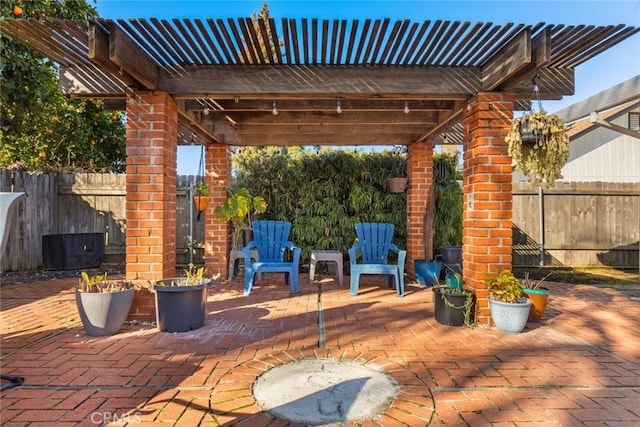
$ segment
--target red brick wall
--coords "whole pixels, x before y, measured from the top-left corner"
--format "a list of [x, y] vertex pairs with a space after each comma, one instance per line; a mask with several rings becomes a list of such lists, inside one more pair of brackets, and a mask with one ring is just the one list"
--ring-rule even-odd
[[[126, 279], [145, 286], [151, 280], [175, 276], [176, 231], [176, 183], [178, 112], [176, 104], [168, 94], [163, 92], [141, 91], [127, 97], [127, 118], [126, 135], [127, 139], [126, 194]], [[136, 292], [136, 297], [128, 319], [149, 321], [155, 319], [155, 315], [153, 294], [146, 290]]]
[[[409, 146], [408, 165], [409, 186], [407, 196], [407, 261], [406, 268], [409, 273], [413, 275], [415, 274], [413, 261], [417, 259], [425, 259], [424, 226], [427, 198], [433, 182], [433, 144], [429, 141], [422, 143], [416, 143]], [[428, 246], [427, 253], [432, 254], [432, 239], [428, 239]], [[433, 255], [427, 255], [428, 259]]]
[[463, 225], [463, 275], [466, 287], [474, 290], [477, 298], [476, 321], [481, 324], [489, 324], [491, 319], [487, 301], [488, 294], [484, 280], [488, 271], [497, 271], [511, 268], [512, 260], [512, 175], [511, 158], [508, 154], [508, 146], [505, 140], [512, 120], [513, 99], [506, 94], [496, 93], [480, 93], [471, 99], [463, 118], [464, 134], [464, 175], [463, 180], [464, 202]]
[[230, 223], [223, 223], [216, 219], [213, 214], [214, 209], [225, 201], [227, 197], [225, 187], [231, 187], [231, 153], [227, 145], [217, 144], [209, 144], [206, 148], [205, 162], [206, 168], [206, 181], [210, 187], [210, 201], [208, 209], [205, 215], [205, 245], [204, 258], [207, 274], [219, 274], [225, 278], [228, 262], [228, 253], [230, 245]]

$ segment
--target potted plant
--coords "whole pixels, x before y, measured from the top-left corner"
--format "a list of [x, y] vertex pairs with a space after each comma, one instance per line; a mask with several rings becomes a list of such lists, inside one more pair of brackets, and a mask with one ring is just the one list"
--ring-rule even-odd
[[199, 213], [205, 211], [208, 205], [209, 201], [209, 197], [210, 189], [208, 185], [203, 181], [198, 181], [193, 188], [193, 198], [196, 209]]
[[[267, 204], [265, 200], [262, 196], [253, 196], [247, 187], [242, 187], [236, 190], [227, 188], [228, 198], [220, 205], [215, 208], [214, 214], [217, 219], [223, 222], [231, 222], [233, 227], [232, 234], [232, 251], [246, 245], [252, 238], [250, 233], [251, 227], [252, 216], [266, 212]], [[244, 237], [242, 246], [241, 243], [241, 237]]]
[[492, 318], [496, 328], [502, 332], [512, 334], [518, 334], [525, 328], [531, 305], [531, 301], [524, 292], [522, 283], [515, 277], [511, 271], [505, 270], [485, 280], [489, 294], [489, 305]]
[[120, 331], [126, 320], [134, 297], [134, 288], [129, 281], [115, 280], [108, 280], [106, 274], [102, 275], [90, 276], [85, 272], [81, 272], [81, 277], [75, 293], [76, 304], [82, 323], [87, 335], [96, 336], [112, 335]]
[[408, 185], [407, 168], [407, 161], [406, 156], [400, 156], [408, 151], [406, 146], [394, 146], [393, 153], [400, 157], [398, 159], [394, 159], [394, 161], [399, 163], [394, 164], [391, 177], [387, 178], [387, 185], [391, 193], [402, 193], [406, 190]]
[[[461, 275], [457, 274], [447, 275], [447, 286], [436, 285], [432, 289], [434, 296], [434, 306], [435, 318], [438, 323], [451, 326], [462, 326], [473, 327], [473, 323], [475, 310], [475, 297], [474, 293], [463, 288]], [[450, 276], [453, 279], [449, 280]], [[448, 286], [452, 284], [455, 286]]]
[[403, 193], [406, 189], [408, 185], [408, 178], [399, 176], [400, 177], [391, 177], [387, 178], [387, 183], [390, 193]]
[[157, 328], [163, 332], [182, 332], [197, 329], [204, 325], [205, 309], [208, 288], [216, 277], [212, 278], [204, 278], [204, 267], [197, 268], [194, 264], [189, 264], [188, 268], [184, 270], [185, 276], [164, 279], [152, 282], [152, 290], [155, 295]]
[[545, 277], [539, 280], [529, 279], [529, 273], [527, 272], [524, 279], [522, 281], [523, 291], [532, 302], [529, 314], [529, 320], [539, 320], [544, 313], [548, 300], [550, 292], [547, 287], [541, 286], [544, 282], [552, 273], [547, 274]]
[[569, 156], [569, 139], [565, 122], [555, 114], [549, 114], [543, 109], [537, 112], [532, 111], [513, 121], [511, 129], [505, 140], [509, 144], [508, 151], [515, 164], [515, 168], [519, 170], [537, 185], [544, 184], [552, 187], [557, 179], [562, 178], [561, 170], [568, 160]]

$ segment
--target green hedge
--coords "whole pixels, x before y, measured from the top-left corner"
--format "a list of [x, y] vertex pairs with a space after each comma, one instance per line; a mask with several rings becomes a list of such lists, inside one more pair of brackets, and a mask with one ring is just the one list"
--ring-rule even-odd
[[355, 224], [359, 222], [386, 222], [395, 224], [394, 242], [401, 248], [406, 248], [406, 193], [390, 193], [387, 188], [386, 178], [397, 176], [406, 176], [407, 153], [397, 151], [367, 152], [352, 149], [338, 150], [329, 148], [306, 150], [299, 147], [251, 147], [239, 149], [233, 156], [233, 188], [245, 186], [255, 195], [262, 195], [268, 203], [267, 211], [259, 218], [283, 220], [292, 222], [291, 240], [303, 249], [303, 262], [306, 263], [312, 249], [334, 249], [346, 253], [355, 241]]

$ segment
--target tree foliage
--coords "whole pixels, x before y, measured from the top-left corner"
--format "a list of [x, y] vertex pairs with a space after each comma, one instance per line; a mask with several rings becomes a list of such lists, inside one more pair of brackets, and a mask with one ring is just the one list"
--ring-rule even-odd
[[[263, 2], [260, 12], [256, 13], [252, 13], [251, 19], [255, 34], [261, 51], [253, 53], [266, 62], [269, 62], [269, 57], [273, 58], [273, 61], [277, 63], [277, 56], [276, 51], [280, 46], [284, 44], [284, 40], [273, 40], [271, 31], [267, 33], [267, 39], [263, 38], [263, 33], [259, 23], [259, 19], [262, 19], [265, 25], [270, 25], [266, 22], [270, 19], [270, 13], [268, 7], [267, 2]], [[250, 50], [246, 44], [245, 45], [244, 49], [249, 63], [254, 63]]]
[[[58, 68], [55, 64], [5, 36], [0, 42], [0, 99], [2, 106], [0, 113], [0, 167], [25, 169], [34, 172], [85, 170], [90, 171], [125, 171], [125, 137], [123, 112], [104, 111], [102, 101], [83, 99], [71, 101], [60, 93], [58, 87]], [[63, 18], [82, 23], [91, 17], [97, 17], [97, 11], [84, 0], [35, 0], [2, 2], [0, 10], [1, 18]]]

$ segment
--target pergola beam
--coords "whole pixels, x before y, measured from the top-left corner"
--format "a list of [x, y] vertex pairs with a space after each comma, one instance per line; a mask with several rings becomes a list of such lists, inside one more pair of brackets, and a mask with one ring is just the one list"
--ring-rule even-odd
[[355, 132], [325, 133], [306, 134], [302, 135], [289, 133], [279, 133], [240, 135], [236, 133], [222, 134], [216, 135], [222, 143], [230, 145], [245, 146], [276, 146], [280, 145], [287, 146], [364, 146], [397, 145], [408, 145], [416, 140], [417, 134], [412, 133], [408, 134], [402, 132], [396, 131], [382, 134]]
[[111, 75], [116, 76], [127, 86], [136, 86], [140, 83], [111, 61], [109, 57], [109, 35], [101, 28], [94, 24], [89, 26], [88, 33], [88, 58], [95, 64], [101, 67]]
[[[434, 99], [463, 98], [480, 90], [480, 71], [471, 67], [415, 67], [411, 68], [352, 66], [305, 66], [278, 64], [273, 65], [221, 66], [216, 65], [202, 66], [188, 66], [181, 68], [179, 73], [174, 70], [161, 70], [159, 78], [158, 89], [171, 93], [178, 98], [185, 95], [204, 98], [225, 96], [229, 97], [251, 95], [255, 96], [286, 97], [313, 97], [319, 94], [338, 96], [352, 96], [365, 97], [374, 95], [380, 97], [391, 96], [398, 98], [414, 95], [425, 97], [430, 96]], [[456, 76], [454, 85], [451, 78], [452, 74]]]
[[345, 110], [340, 114], [336, 114], [335, 105], [333, 110], [328, 112], [315, 111], [311, 112], [305, 112], [279, 111], [278, 115], [274, 116], [271, 111], [244, 113], [226, 110], [222, 111], [212, 111], [209, 115], [202, 118], [203, 123], [216, 127], [220, 125], [226, 125], [230, 123], [227, 116], [237, 123], [239, 129], [243, 126], [266, 126], [267, 128], [275, 126], [305, 126], [321, 124], [329, 126], [352, 126], [375, 125], [403, 126], [420, 125], [434, 125], [437, 121], [437, 112], [410, 111], [407, 115], [401, 111], [380, 111], [370, 112]]
[[143, 85], [145, 89], [153, 90], [158, 88], [158, 80], [159, 68], [148, 55], [119, 28], [114, 28], [111, 32], [109, 42], [109, 59], [124, 72], [132, 76]]

